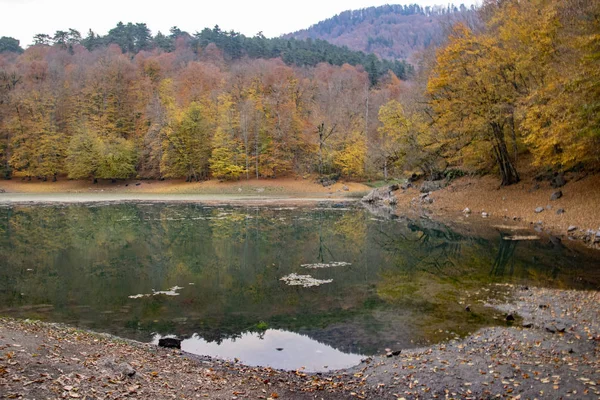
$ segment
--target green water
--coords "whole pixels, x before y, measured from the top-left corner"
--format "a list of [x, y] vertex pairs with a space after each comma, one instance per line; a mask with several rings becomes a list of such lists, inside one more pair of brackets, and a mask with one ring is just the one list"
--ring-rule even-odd
[[[432, 221], [383, 220], [354, 205], [344, 208], [209, 207], [198, 204], [135, 204], [129, 203], [38, 206], [5, 206], [0, 209], [0, 315], [65, 323], [143, 341], [152, 341], [163, 335], [176, 335], [185, 339], [184, 348], [196, 353], [230, 358], [237, 357], [248, 364], [293, 369], [303, 366], [315, 371], [346, 367], [357, 363], [363, 356], [384, 352], [384, 348], [403, 349], [464, 335], [484, 326], [503, 323], [500, 315], [482, 305], [487, 298], [501, 296], [505, 283], [585, 289], [599, 289], [600, 272], [596, 255], [572, 250], [546, 240], [522, 242], [503, 241], [500, 232], [482, 237], [464, 236]], [[291, 286], [281, 279], [293, 273], [324, 281], [318, 287]], [[344, 263], [312, 269], [302, 265]], [[172, 293], [155, 293], [177, 287]], [[470, 303], [473, 313], [463, 310]]]

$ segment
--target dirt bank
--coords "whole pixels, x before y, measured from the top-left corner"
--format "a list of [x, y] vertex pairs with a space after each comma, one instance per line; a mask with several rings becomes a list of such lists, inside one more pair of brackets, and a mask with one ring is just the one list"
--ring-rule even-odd
[[[492, 176], [459, 178], [451, 183], [448, 187], [432, 192], [429, 196], [433, 202], [419, 200], [421, 182], [416, 183], [414, 188], [398, 191], [396, 195], [398, 199], [397, 213], [413, 212], [419, 214], [425, 214], [434, 219], [451, 223], [470, 224], [479, 224], [483, 218], [481, 213], [486, 213], [485, 221], [489, 225], [505, 225], [531, 229], [534, 234], [535, 231], [550, 233], [559, 237], [581, 239], [589, 235], [589, 231], [600, 231], [600, 175], [583, 176], [567, 175], [567, 185], [557, 189], [551, 187], [549, 181], [536, 181], [532, 173], [524, 176], [520, 184], [500, 188], [497, 177]], [[563, 196], [557, 200], [551, 200], [552, 194], [560, 190]], [[471, 210], [470, 214], [462, 213], [467, 207]], [[544, 208], [542, 212], [535, 212], [538, 207]], [[568, 232], [569, 227], [576, 227], [574, 231]]]
[[600, 293], [505, 287], [506, 294], [510, 300], [494, 306], [518, 317], [512, 326], [484, 329], [467, 338], [426, 348], [402, 352], [397, 356], [375, 357], [348, 371], [322, 375], [278, 371], [267, 368], [253, 368], [229, 362], [197, 357], [174, 350], [167, 350], [66, 327], [43, 323], [0, 319], [0, 397], [7, 398], [192, 398], [236, 399], [249, 398], [275, 399], [400, 398], [558, 398], [597, 399], [600, 393]]

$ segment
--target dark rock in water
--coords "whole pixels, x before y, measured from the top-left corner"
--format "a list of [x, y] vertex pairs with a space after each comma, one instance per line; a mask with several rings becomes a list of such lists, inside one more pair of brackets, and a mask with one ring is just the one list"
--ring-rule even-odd
[[393, 355], [393, 353], [391, 352], [387, 352], [386, 355], [386, 357], [391, 358]]
[[528, 329], [533, 327], [533, 324], [531, 323], [525, 323], [521, 326], [524, 328], [527, 328]]
[[567, 182], [564, 177], [564, 174], [560, 173], [558, 173], [552, 178], [551, 182], [551, 186], [554, 188], [559, 188], [564, 186]]
[[342, 203], [336, 203], [332, 205], [332, 208], [345, 208], [346, 205]]
[[540, 213], [544, 211], [546, 209], [543, 207], [538, 207], [535, 209], [535, 213]]
[[393, 351], [392, 354], [394, 356], [399, 356], [401, 354], [401, 350], [396, 350], [398, 351]]
[[547, 332], [554, 333], [556, 333], [556, 328], [553, 326], [546, 326], [545, 328]]
[[539, 307], [541, 309], [548, 309], [549, 307], [549, 306], [544, 304], [540, 304]]
[[134, 185], [139, 186], [142, 184], [139, 182]]
[[565, 213], [565, 210], [563, 208], [559, 208], [556, 212], [557, 215], [561, 215]]
[[420, 189], [421, 193], [424, 193], [436, 191], [441, 189], [445, 187], [447, 183], [445, 180], [438, 180], [436, 181], [426, 181], [422, 184]]
[[506, 321], [514, 321], [515, 319], [513, 315], [514, 314], [508, 314], [506, 317]]
[[567, 232], [572, 232], [577, 230], [577, 226], [572, 226], [572, 225], [568, 227]]
[[389, 186], [389, 189], [391, 192], [396, 191], [400, 189], [400, 186], [397, 184], [393, 184]]
[[525, 291], [529, 290], [529, 287], [528, 286], [524, 286], [520, 289]]
[[159, 339], [158, 345], [161, 347], [170, 348], [174, 348], [181, 349], [181, 344], [182, 340], [181, 339], [173, 338], [161, 338], [163, 339]]
[[562, 191], [558, 190], [560, 191], [556, 191], [551, 195], [550, 200], [553, 201], [560, 199], [563, 195]]
[[471, 312], [471, 308], [470, 305], [468, 305], [465, 307], [465, 311], [470, 312]]
[[277, 351], [282, 351], [285, 349], [281, 348], [276, 348]]

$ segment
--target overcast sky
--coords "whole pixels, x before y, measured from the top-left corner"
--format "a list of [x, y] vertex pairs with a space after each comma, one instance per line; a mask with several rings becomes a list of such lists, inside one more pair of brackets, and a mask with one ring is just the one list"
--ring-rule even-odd
[[[0, 26], [0, 36], [9, 36], [20, 40], [23, 47], [31, 44], [33, 36], [38, 33], [52, 34], [58, 30], [77, 29], [85, 36], [90, 28], [95, 32], [104, 35], [119, 22], [145, 22], [154, 34], [159, 30], [166, 34], [173, 25], [191, 33], [217, 24], [224, 30], [235, 30], [251, 37], [261, 30], [265, 36], [272, 37], [302, 29], [348, 9], [356, 9], [387, 4], [402, 4], [417, 3], [424, 6], [440, 4], [447, 5], [449, 1], [431, 0], [393, 1], [377, 0], [297, 0], [292, 2], [280, 0], [186, 0], [157, 1], [153, 0], [106, 0], [93, 2], [81, 0], [0, 0], [0, 11], [3, 16]], [[481, 2], [477, 0], [457, 0], [453, 3], [457, 5], [463, 3], [468, 6]]]

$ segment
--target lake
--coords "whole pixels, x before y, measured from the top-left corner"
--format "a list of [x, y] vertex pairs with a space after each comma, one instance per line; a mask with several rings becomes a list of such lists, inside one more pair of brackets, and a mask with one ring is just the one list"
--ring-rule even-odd
[[5, 205], [0, 208], [0, 315], [62, 323], [146, 342], [157, 342], [160, 337], [175, 335], [183, 339], [182, 348], [192, 353], [237, 360], [250, 365], [268, 365], [276, 368], [321, 371], [351, 367], [370, 355], [420, 346], [464, 336], [486, 326], [505, 324], [503, 316], [484, 304], [490, 299], [501, 299], [510, 284], [598, 290], [600, 279], [597, 255], [544, 239], [536, 241], [505, 241], [506, 232], [492, 230], [484, 235], [465, 234], [429, 220], [385, 219], [372, 214], [357, 205], [319, 205], [298, 207], [216, 206], [188, 203], [137, 203], [97, 203], [62, 205]]

